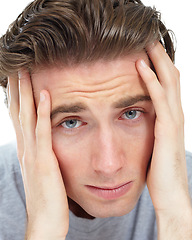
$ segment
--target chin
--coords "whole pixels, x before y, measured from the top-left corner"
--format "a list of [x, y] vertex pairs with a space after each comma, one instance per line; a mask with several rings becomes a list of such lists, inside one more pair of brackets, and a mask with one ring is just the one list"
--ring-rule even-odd
[[133, 210], [137, 203], [142, 193], [145, 184], [142, 184], [134, 188], [129, 192], [123, 196], [119, 198], [108, 200], [100, 198], [96, 198], [96, 197], [92, 195], [82, 196], [82, 194], [76, 195], [68, 195], [69, 199], [70, 199], [69, 203], [69, 207], [70, 209], [76, 216], [86, 218], [95, 218], [93, 217], [100, 218], [119, 217], [127, 214]]
[[127, 214], [133, 210], [136, 205], [138, 201], [138, 199], [132, 202], [128, 201], [113, 201], [100, 204], [95, 204], [93, 207], [93, 204], [82, 206], [85, 212], [91, 216], [97, 218], [104, 218], [115, 217], [119, 217]]
[[108, 211], [98, 211], [95, 215], [95, 217], [99, 218], [103, 218], [116, 217], [124, 216], [125, 215], [132, 211], [134, 209], [135, 205], [133, 207], [125, 209], [113, 209], [112, 211], [112, 209]]

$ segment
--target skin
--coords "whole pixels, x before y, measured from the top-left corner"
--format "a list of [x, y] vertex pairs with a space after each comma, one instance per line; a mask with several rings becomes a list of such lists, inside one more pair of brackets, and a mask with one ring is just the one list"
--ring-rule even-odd
[[[58, 159], [67, 194], [77, 205], [71, 202], [70, 207], [79, 217], [86, 216], [85, 212], [94, 217], [108, 217], [124, 215], [132, 210], [138, 200], [145, 185], [147, 166], [152, 153], [154, 135], [153, 135], [155, 112], [151, 101], [142, 101], [130, 106], [115, 108], [114, 103], [126, 98], [132, 98], [140, 95], [145, 96], [149, 95], [136, 69], [135, 62], [138, 58], [137, 54], [136, 56], [130, 56], [110, 62], [99, 62], [89, 65], [81, 65], [77, 67], [65, 68], [53, 68], [36, 71], [32, 76], [32, 83], [35, 95], [35, 101], [38, 106], [40, 90], [46, 89], [51, 97], [52, 111], [62, 104], [76, 106], [79, 102], [87, 107], [86, 111], [74, 113], [59, 113], [52, 118], [52, 133], [53, 149]], [[95, 196], [87, 189], [86, 185], [101, 187], [113, 187], [133, 180], [133, 188], [124, 196], [115, 200], [106, 200]], [[82, 122], [76, 124], [75, 128], [71, 129], [66, 128], [66, 123], [61, 124], [68, 119], [77, 119]], [[129, 120], [124, 113], [134, 109], [138, 110], [135, 120]], [[147, 59], [147, 55], [143, 51], [140, 55]]]
[[[135, 205], [142, 191], [146, 180], [156, 214], [158, 231], [158, 239], [180, 239], [184, 235], [186, 240], [191, 239], [191, 206], [188, 188], [183, 135], [183, 115], [181, 106], [179, 80], [179, 73], [165, 52], [160, 43], [156, 43], [148, 48], [148, 54], [157, 72], [157, 76], [149, 67], [149, 61], [146, 52], [110, 62], [98, 62], [92, 65], [84, 65], [74, 68], [37, 70], [33, 75], [31, 81], [28, 73], [20, 70], [19, 79], [19, 90], [14, 77], [9, 77], [9, 109], [16, 131], [18, 147], [18, 156], [21, 166], [26, 196], [28, 219], [27, 236], [31, 239], [64, 239], [68, 231], [68, 208], [67, 195], [77, 203], [70, 201], [69, 206], [76, 215], [84, 217], [97, 216], [103, 217], [124, 215], [129, 212]], [[104, 186], [113, 186], [132, 180], [132, 186], [126, 194], [119, 198], [112, 201], [107, 201], [99, 198], [87, 191], [85, 185]], [[68, 104], [75, 101], [85, 103], [88, 110], [78, 113], [58, 114], [50, 121], [50, 112], [62, 103]], [[131, 96], [140, 94], [150, 96], [152, 101], [143, 101], [127, 108], [114, 108], [114, 103], [125, 95]], [[72, 116], [80, 119], [83, 124], [73, 131], [57, 125]], [[125, 119], [125, 111], [135, 109], [146, 109], [136, 120]], [[151, 156], [151, 162], [148, 173], [147, 168]], [[34, 95], [32, 91], [31, 84], [33, 85]]]

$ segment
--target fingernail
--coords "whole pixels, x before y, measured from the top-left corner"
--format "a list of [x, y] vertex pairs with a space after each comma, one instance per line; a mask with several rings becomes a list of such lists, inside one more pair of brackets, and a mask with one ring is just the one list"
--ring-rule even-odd
[[45, 96], [41, 91], [40, 96], [40, 102], [43, 102], [45, 100]]
[[20, 80], [24, 80], [25, 78], [24, 74], [25, 74], [24, 70], [19, 70], [18, 73], [18, 79]]
[[144, 60], [141, 60], [140, 63], [143, 68], [147, 68], [147, 65]]
[[22, 77], [22, 72], [20, 71], [18, 71], [18, 75], [19, 81]]
[[29, 72], [26, 70], [28, 69], [22, 68], [24, 69], [20, 69], [18, 72], [18, 76], [19, 80], [23, 80], [27, 79], [29, 75], [28, 76]]

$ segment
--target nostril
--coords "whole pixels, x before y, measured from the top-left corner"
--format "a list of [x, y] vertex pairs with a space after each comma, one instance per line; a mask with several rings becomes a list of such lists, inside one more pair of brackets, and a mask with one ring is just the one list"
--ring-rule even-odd
[[118, 136], [118, 132], [114, 130], [113, 126], [111, 126], [109, 122], [105, 122], [99, 129], [96, 136], [95, 137], [95, 144], [96, 148], [92, 148], [92, 157], [91, 162], [92, 160], [93, 169], [98, 173], [105, 175], [113, 175], [120, 171], [124, 164], [125, 156], [122, 146], [122, 142], [120, 141]]
[[110, 154], [106, 152], [105, 153], [101, 152], [99, 154], [94, 157], [93, 162], [93, 167], [95, 171], [101, 174], [106, 175], [113, 175], [120, 171], [122, 168], [124, 164], [124, 159], [115, 153], [111, 152]]

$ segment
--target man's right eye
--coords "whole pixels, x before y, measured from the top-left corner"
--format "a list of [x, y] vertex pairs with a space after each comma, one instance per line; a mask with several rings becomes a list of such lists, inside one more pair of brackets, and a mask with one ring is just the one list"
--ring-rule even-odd
[[68, 119], [70, 120], [66, 120], [60, 124], [61, 126], [67, 129], [74, 129], [79, 127], [83, 124], [82, 121], [75, 119]]

